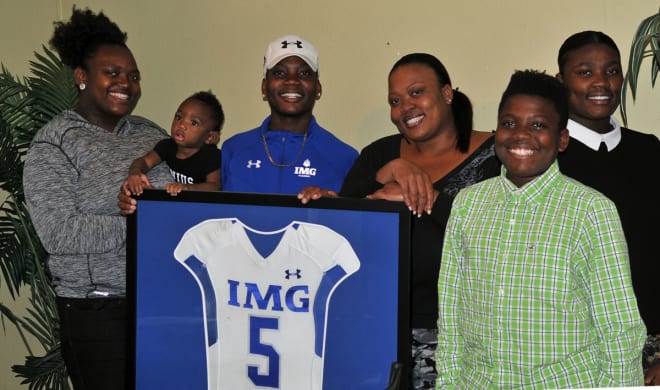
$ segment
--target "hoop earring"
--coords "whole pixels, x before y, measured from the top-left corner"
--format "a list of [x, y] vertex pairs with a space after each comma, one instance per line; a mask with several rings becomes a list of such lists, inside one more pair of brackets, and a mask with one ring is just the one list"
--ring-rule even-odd
[[83, 81], [83, 83], [80, 83], [78, 87], [80, 91], [84, 91], [86, 89], [86, 85]]

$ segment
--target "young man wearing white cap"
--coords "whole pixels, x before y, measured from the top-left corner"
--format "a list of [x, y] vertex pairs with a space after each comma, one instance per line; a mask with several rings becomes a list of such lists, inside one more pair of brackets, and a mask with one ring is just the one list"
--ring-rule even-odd
[[264, 58], [264, 76], [261, 87], [263, 100], [268, 102], [271, 113], [259, 127], [236, 135], [226, 140], [222, 146], [222, 187], [223, 191], [295, 194], [309, 185], [339, 191], [346, 175], [357, 156], [357, 151], [317, 124], [312, 112], [316, 101], [321, 98], [322, 90], [318, 75], [318, 53], [312, 44], [299, 36], [287, 35], [274, 40], [268, 45]]

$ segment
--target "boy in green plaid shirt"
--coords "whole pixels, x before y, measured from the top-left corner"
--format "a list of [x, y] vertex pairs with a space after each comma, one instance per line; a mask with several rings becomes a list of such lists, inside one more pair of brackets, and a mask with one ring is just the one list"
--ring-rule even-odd
[[559, 171], [556, 156], [568, 146], [569, 136], [567, 128], [568, 106], [565, 87], [553, 77], [536, 71], [517, 71], [512, 77], [499, 105], [495, 145], [497, 155], [503, 165], [500, 176], [473, 185], [461, 191], [455, 199], [446, 231], [438, 285], [439, 305], [436, 388], [469, 389], [504, 388], [582, 388], [643, 385], [641, 353], [647, 331], [638, 311], [630, 276], [627, 246], [615, 205], [601, 193], [565, 176]]

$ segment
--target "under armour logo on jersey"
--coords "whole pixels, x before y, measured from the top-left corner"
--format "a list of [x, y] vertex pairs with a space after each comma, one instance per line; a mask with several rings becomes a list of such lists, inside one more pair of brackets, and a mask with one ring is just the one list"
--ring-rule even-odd
[[297, 48], [301, 49], [303, 48], [302, 43], [300, 40], [293, 42], [283, 41], [281, 42], [282, 46], [282, 48], [287, 48], [289, 44], [290, 45], [296, 45]]
[[252, 160], [248, 160], [247, 165], [246, 167], [249, 168], [255, 167], [256, 168], [260, 168], [261, 166], [261, 160], [257, 160], [253, 162]]
[[296, 276], [297, 280], [301, 278], [301, 271], [300, 269], [296, 269], [296, 272], [292, 272], [289, 270], [285, 270], [285, 277], [286, 279], [290, 279], [292, 276]]

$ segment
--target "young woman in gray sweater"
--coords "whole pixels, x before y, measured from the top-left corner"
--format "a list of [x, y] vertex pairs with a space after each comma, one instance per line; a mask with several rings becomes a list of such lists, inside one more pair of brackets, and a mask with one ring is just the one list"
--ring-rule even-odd
[[[79, 100], [75, 108], [59, 114], [37, 132], [28, 151], [24, 169], [24, 188], [29, 212], [38, 234], [48, 254], [48, 265], [57, 296], [62, 352], [74, 389], [126, 389], [127, 328], [129, 316], [125, 294], [126, 282], [125, 218], [119, 214], [116, 197], [131, 162], [146, 153], [160, 140], [169, 137], [162, 128], [143, 118], [130, 115], [140, 98], [140, 73], [133, 55], [126, 45], [126, 35], [101, 12], [96, 14], [88, 10], [78, 10], [74, 8], [70, 21], [55, 23], [55, 30], [50, 42], [64, 63], [73, 69]], [[162, 187], [170, 175], [164, 164], [149, 172], [151, 184]]]

